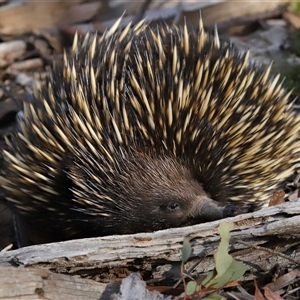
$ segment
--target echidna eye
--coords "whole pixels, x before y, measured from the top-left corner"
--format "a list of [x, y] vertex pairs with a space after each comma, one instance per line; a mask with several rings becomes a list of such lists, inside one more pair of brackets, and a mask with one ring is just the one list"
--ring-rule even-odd
[[169, 202], [161, 206], [162, 209], [172, 212], [180, 210], [180, 204], [177, 202], [172, 202], [174, 201], [170, 202]]

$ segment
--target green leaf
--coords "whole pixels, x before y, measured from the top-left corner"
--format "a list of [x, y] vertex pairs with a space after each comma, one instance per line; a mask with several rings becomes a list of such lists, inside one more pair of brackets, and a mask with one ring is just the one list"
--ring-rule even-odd
[[217, 275], [217, 273], [216, 269], [213, 269], [212, 271], [207, 274], [206, 278], [202, 281], [202, 285], [206, 287]]
[[188, 283], [186, 287], [186, 292], [185, 290], [186, 295], [190, 295], [198, 291], [199, 290], [199, 286], [198, 286], [197, 282], [193, 281], [192, 281], [188, 282]]
[[221, 240], [217, 251], [214, 256], [215, 257], [216, 269], [219, 278], [221, 276], [227, 271], [231, 264], [233, 260], [232, 256], [228, 254], [228, 252], [230, 236], [229, 232], [233, 229], [233, 224], [231, 223], [223, 222], [218, 226], [218, 231], [220, 235]]
[[244, 274], [247, 269], [247, 267], [241, 262], [234, 260], [233, 259], [232, 263], [227, 270], [222, 276], [217, 276], [210, 282], [210, 286], [216, 287], [217, 288], [222, 287], [231, 282], [238, 279]]
[[216, 294], [213, 294], [209, 296], [203, 298], [203, 300], [226, 300], [226, 298], [220, 295]]
[[215, 262], [216, 266], [214, 270], [208, 274], [206, 278], [203, 280], [202, 285], [206, 286], [220, 287], [224, 286], [230, 282], [238, 279], [244, 274], [247, 268], [244, 264], [235, 260], [228, 252], [230, 236], [229, 232], [233, 229], [233, 224], [224, 222], [219, 225], [218, 230], [221, 240], [217, 251], [214, 256], [215, 258]]
[[192, 249], [190, 241], [190, 237], [185, 237], [183, 241], [182, 252], [182, 263], [185, 263], [189, 258], [191, 254], [192, 250]]

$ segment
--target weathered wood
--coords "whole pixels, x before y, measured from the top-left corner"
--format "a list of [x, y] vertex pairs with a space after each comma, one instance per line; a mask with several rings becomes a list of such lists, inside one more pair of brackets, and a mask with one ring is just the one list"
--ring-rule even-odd
[[264, 14], [269, 11], [274, 11], [283, 6], [287, 4], [285, 0], [274, 1], [264, 0], [258, 1], [260, 2], [245, 0], [241, 0], [237, 2], [233, 1], [226, 1], [217, 5], [217, 7], [210, 6], [205, 8], [202, 12], [203, 22], [208, 25], [213, 25], [217, 23], [227, 22], [234, 19], [240, 19], [251, 16], [257, 16], [260, 14]]
[[89, 3], [80, 3], [84, 0], [76, 1], [65, 1], [62, 0], [58, 1], [45, 1], [37, 2], [35, 1], [17, 2], [13, 4], [4, 6], [0, 8], [0, 34], [7, 35], [18, 35], [30, 32], [34, 30], [60, 25], [65, 25], [90, 20], [101, 7], [100, 1], [96, 1]]
[[120, 292], [112, 296], [111, 300], [166, 300], [171, 300], [171, 296], [168, 296], [164, 297], [163, 295], [156, 291], [149, 291], [146, 289], [146, 285], [144, 281], [143, 282], [139, 274], [135, 273], [133, 273], [123, 280], [121, 285], [120, 288]]
[[4, 67], [10, 64], [16, 59], [17, 59], [25, 53], [26, 49], [26, 43], [22, 40], [15, 40], [13, 41], [0, 43], [0, 67]]
[[102, 294], [101, 300], [109, 300], [112, 298], [109, 295], [113, 293], [118, 293], [119, 289], [118, 284], [110, 285], [109, 292], [107, 296], [104, 294], [107, 289], [107, 285], [90, 280], [62, 274], [56, 274], [44, 269], [19, 269], [2, 267], [0, 270], [0, 299], [18, 299], [27, 300], [50, 299], [54, 300], [63, 299], [73, 300], [77, 299], [86, 300], [84, 299], [93, 300], [99, 299]]
[[[114, 11], [118, 10], [120, 15], [125, 10], [128, 16], [123, 21], [121, 25], [128, 24], [140, 10], [143, 2], [130, 1], [118, 3], [112, 6], [105, 7], [102, 2], [98, 1], [92, 1], [89, 3], [81, 3], [85, 0], [76, 1], [76, 5], [71, 1], [59, 0], [61, 1], [45, 2], [39, 3], [35, 1], [18, 2], [10, 5], [5, 5], [0, 8], [0, 34], [6, 36], [20, 35], [35, 30], [89, 21], [98, 14], [98, 19], [102, 20], [101, 16], [107, 16], [112, 15]], [[259, 2], [243, 0], [239, 1], [239, 5], [232, 1], [228, 0], [224, 0], [196, 1], [194, 2], [173, 0], [162, 2], [153, 1], [149, 9], [146, 13], [148, 20], [167, 19], [176, 17], [178, 23], [183, 23], [185, 19], [190, 23], [198, 24], [199, 14], [201, 8], [204, 23], [207, 25], [224, 22], [237, 18], [244, 18], [251, 15], [257, 15], [276, 10], [286, 4], [286, 0], [271, 1], [263, 0]], [[109, 21], [103, 22], [103, 27], [110, 27], [115, 21], [115, 19]], [[83, 26], [91, 31], [91, 24]], [[77, 27], [85, 31], [80, 25]]]
[[[152, 233], [143, 233], [131, 235], [105, 237], [68, 241], [59, 243], [47, 244], [27, 247], [17, 250], [0, 253], [0, 266], [6, 266], [10, 265], [28, 267], [40, 267], [63, 273], [76, 274], [88, 274], [105, 272], [109, 268], [135, 268], [141, 270], [151, 270], [157, 281], [162, 280], [164, 271], [172, 269], [172, 280], [179, 278], [179, 268], [181, 257], [181, 250], [183, 238], [188, 235], [193, 238], [192, 242], [194, 251], [191, 260], [187, 265], [188, 268], [198, 260], [200, 255], [204, 253], [208, 254], [196, 269], [198, 273], [202, 274], [212, 270], [214, 266], [213, 255], [219, 243], [219, 236], [216, 229], [221, 222], [234, 222], [234, 230], [231, 234], [232, 255], [250, 265], [254, 269], [256, 265], [263, 269], [270, 269], [275, 263], [279, 263], [283, 266], [293, 265], [300, 260], [299, 246], [300, 242], [300, 200], [260, 210], [253, 213], [241, 215], [223, 220], [182, 228], [178, 228], [159, 231]], [[274, 249], [281, 254], [293, 247], [293, 252], [289, 254], [291, 259], [273, 252]], [[252, 248], [258, 246], [264, 246], [269, 251], [259, 248]], [[102, 278], [106, 281], [110, 278]]]

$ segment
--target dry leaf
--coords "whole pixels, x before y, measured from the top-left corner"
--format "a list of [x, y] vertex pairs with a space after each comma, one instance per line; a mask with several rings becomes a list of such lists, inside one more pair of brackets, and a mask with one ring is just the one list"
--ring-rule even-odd
[[264, 288], [264, 293], [266, 298], [269, 300], [285, 300], [276, 292], [272, 292], [269, 287], [264, 287], [263, 290]]
[[263, 300], [265, 299], [263, 295], [259, 289], [257, 285], [257, 284], [256, 280], [254, 280], [255, 288], [254, 300]]
[[279, 191], [275, 191], [270, 199], [269, 203], [269, 207], [277, 205], [284, 203], [284, 199], [285, 193], [283, 190], [277, 190]]

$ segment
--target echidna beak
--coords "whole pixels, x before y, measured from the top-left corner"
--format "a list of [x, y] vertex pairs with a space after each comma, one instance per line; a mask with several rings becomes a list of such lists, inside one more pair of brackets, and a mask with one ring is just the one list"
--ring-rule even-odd
[[202, 221], [209, 221], [218, 220], [223, 218], [230, 217], [237, 215], [238, 211], [237, 207], [231, 204], [225, 204], [208, 198], [200, 196], [198, 200], [198, 206], [195, 213], [197, 217], [198, 218]]

